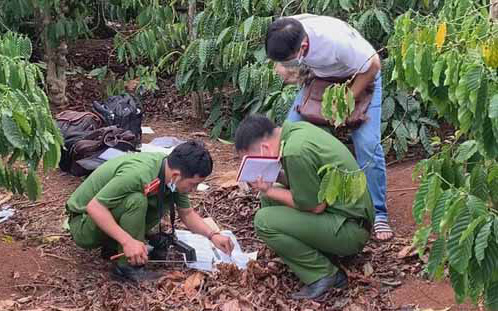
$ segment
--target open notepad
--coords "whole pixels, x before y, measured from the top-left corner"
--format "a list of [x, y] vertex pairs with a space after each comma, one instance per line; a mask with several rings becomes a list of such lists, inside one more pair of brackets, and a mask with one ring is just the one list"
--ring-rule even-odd
[[237, 177], [237, 182], [254, 182], [260, 177], [266, 182], [276, 182], [279, 173], [281, 169], [281, 164], [279, 158], [273, 157], [265, 157], [245, 156], [242, 161], [241, 165], [240, 165]]

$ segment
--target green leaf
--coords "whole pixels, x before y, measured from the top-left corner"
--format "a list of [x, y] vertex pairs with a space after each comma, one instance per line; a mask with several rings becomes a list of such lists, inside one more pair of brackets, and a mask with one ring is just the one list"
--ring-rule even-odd
[[342, 183], [342, 179], [339, 171], [335, 169], [332, 169], [330, 175], [331, 173], [330, 181], [329, 181], [325, 196], [327, 204], [329, 205], [333, 205], [336, 201], [338, 198], [343, 186]]
[[245, 93], [247, 89], [249, 80], [250, 78], [250, 69], [248, 65], [245, 66], [240, 69], [239, 73], [239, 77], [238, 81], [239, 83], [239, 87], [242, 93]]
[[382, 121], [388, 121], [393, 115], [395, 111], [395, 102], [393, 98], [389, 96], [390, 97], [386, 97], [382, 105]]
[[244, 21], [243, 26], [244, 34], [244, 38], [247, 39], [248, 35], [251, 32], [252, 24], [253, 26], [254, 16], [251, 16]]
[[473, 195], [468, 195], [467, 205], [473, 217], [477, 217], [486, 216], [488, 215], [487, 204], [485, 201], [480, 198]]
[[428, 131], [425, 125], [422, 125], [420, 128], [419, 133], [420, 141], [422, 145], [426, 151], [429, 155], [432, 155], [434, 151], [430, 140], [428, 136]]
[[442, 193], [442, 194], [438, 199], [435, 207], [432, 211], [431, 218], [432, 231], [436, 233], [440, 233], [440, 225], [446, 209], [451, 205], [452, 199], [451, 201], [452, 196], [451, 192], [447, 191], [446, 191]]
[[489, 118], [498, 118], [498, 93], [491, 98], [489, 107], [488, 114]]
[[[487, 250], [489, 237], [491, 233], [491, 229], [492, 221], [488, 221], [485, 225], [484, 224], [476, 236], [474, 248], [475, 256], [479, 264], [483, 261], [485, 253], [486, 248]], [[484, 217], [486, 216], [482, 216], [480, 217]]]
[[431, 177], [423, 179], [421, 182], [415, 197], [412, 210], [413, 216], [417, 224], [421, 224], [422, 223], [422, 219], [426, 210], [425, 199], [427, 194], [429, 190], [429, 183], [432, 178], [435, 176], [431, 176]]
[[426, 246], [428, 241], [428, 238], [431, 232], [431, 227], [429, 226], [425, 226], [427, 227], [421, 227], [415, 232], [413, 240], [413, 245], [416, 247], [419, 257], [422, 257], [425, 251]]
[[469, 160], [478, 150], [477, 142], [474, 140], [470, 140], [461, 144], [457, 150], [455, 160], [459, 162], [463, 162]]
[[442, 264], [443, 265], [444, 265], [444, 261], [443, 261], [445, 253], [445, 249], [446, 241], [444, 237], [440, 236], [434, 243], [431, 250], [429, 257], [427, 268], [428, 273], [431, 278], [434, 278], [436, 272]]
[[439, 177], [435, 175], [432, 175], [430, 179], [429, 184], [428, 191], [426, 199], [426, 208], [428, 211], [432, 211], [435, 207], [439, 196], [441, 192], [441, 181]]
[[464, 274], [459, 272], [452, 267], [450, 265], [450, 276], [451, 284], [454, 290], [455, 294], [455, 299], [457, 303], [463, 303], [464, 300], [467, 294], [468, 282], [468, 277], [466, 273]]
[[433, 83], [437, 88], [440, 84], [440, 82], [441, 74], [445, 68], [446, 64], [446, 60], [444, 57], [440, 57], [436, 63], [435, 64], [433, 70], [433, 74], [432, 79]]
[[30, 169], [26, 180], [26, 184], [27, 192], [29, 199], [33, 201], [37, 200], [40, 196], [41, 194], [41, 184], [37, 176], [35, 171], [31, 170]]
[[458, 243], [460, 242], [460, 238], [470, 223], [470, 214], [467, 208], [464, 208], [457, 217], [455, 223], [451, 229], [448, 241], [448, 257], [450, 265], [454, 269], [458, 272], [464, 274], [468, 266], [469, 260], [472, 254], [472, 241], [468, 238], [462, 243]]
[[5, 137], [14, 148], [23, 149], [26, 145], [24, 138], [20, 129], [12, 117], [7, 115], [8, 114], [3, 114], [2, 117], [2, 124], [3, 134]]
[[498, 310], [498, 281], [494, 281], [487, 286], [485, 293], [485, 305], [488, 311], [489, 310]]
[[[331, 170], [328, 170], [326, 174], [322, 177], [318, 194], [318, 202], [325, 202], [325, 200], [327, 188], [329, 184], [331, 176]], [[321, 172], [317, 173], [320, 174], [320, 173]]]
[[353, 4], [351, 0], [339, 0], [339, 4], [342, 9], [346, 11], [349, 11], [352, 7], [353, 9]]
[[48, 150], [44, 153], [43, 158], [43, 162], [44, 170], [45, 174], [50, 168], [55, 168], [58, 164], [60, 160], [61, 154], [60, 146], [59, 146], [55, 144], [50, 144]]
[[464, 75], [462, 79], [463, 79], [464, 85], [467, 89], [467, 92], [477, 91], [479, 89], [481, 81], [482, 70], [482, 66], [480, 65], [474, 64], [469, 67], [467, 71]]
[[24, 134], [28, 136], [31, 135], [31, 127], [28, 120], [25, 115], [26, 114], [21, 114], [21, 112], [17, 111], [13, 111], [13, 117], [15, 121]]
[[375, 15], [379, 23], [386, 34], [390, 34], [392, 30], [391, 20], [388, 16], [385, 11], [384, 11], [380, 9], [376, 8], [374, 9]]
[[465, 230], [462, 234], [460, 238], [459, 243], [460, 244], [464, 243], [468, 238], [473, 238], [474, 230], [475, 232], [476, 227], [486, 220], [486, 217], [488, 216], [483, 215], [473, 220], [471, 223]]

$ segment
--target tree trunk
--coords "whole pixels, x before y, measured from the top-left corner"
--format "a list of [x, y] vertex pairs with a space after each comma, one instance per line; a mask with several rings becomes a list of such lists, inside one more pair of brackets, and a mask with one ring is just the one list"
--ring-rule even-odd
[[[193, 105], [194, 113], [194, 117], [201, 122], [205, 119], [205, 115], [203, 96], [203, 92], [193, 92], [191, 95]], [[194, 27], [194, 21], [196, 14], [197, 5], [196, 0], [189, 0], [188, 9], [188, 30], [190, 42], [196, 39], [196, 35]]]
[[498, 0], [489, 0], [491, 1], [490, 12], [490, 17], [492, 21], [497, 22], [498, 22]]
[[[53, 42], [50, 42], [47, 31], [44, 31], [43, 39], [45, 47], [44, 56], [47, 66], [47, 78], [46, 78], [48, 90], [48, 96], [52, 104], [59, 108], [63, 108], [67, 104], [66, 89], [67, 84], [66, 71], [68, 64], [66, 57], [68, 53], [67, 44], [63, 41], [59, 42], [58, 46], [55, 46]], [[46, 6], [43, 10], [41, 16], [43, 16], [43, 24], [45, 30], [52, 20], [50, 7]]]

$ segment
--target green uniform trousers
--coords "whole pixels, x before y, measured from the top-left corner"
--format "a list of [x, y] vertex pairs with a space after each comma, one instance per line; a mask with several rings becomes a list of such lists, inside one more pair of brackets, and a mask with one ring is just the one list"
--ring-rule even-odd
[[[159, 217], [157, 213], [157, 209], [148, 209], [148, 201], [146, 196], [141, 193], [134, 193], [127, 196], [120, 207], [109, 209], [112, 215], [120, 227], [128, 233], [135, 239], [140, 241], [144, 241], [146, 232], [150, 231], [159, 221]], [[81, 247], [88, 249], [97, 248], [103, 246], [109, 249], [114, 250], [119, 253], [122, 252], [122, 246], [104, 233], [86, 213], [81, 214], [73, 214], [70, 218], [69, 225], [71, 234], [76, 244]], [[126, 258], [121, 257], [118, 263], [122, 264], [126, 263]]]
[[348, 256], [356, 254], [362, 250], [370, 235], [368, 231], [355, 222], [346, 220], [337, 232], [333, 234], [335, 228], [331, 220], [336, 215], [326, 212], [315, 214], [306, 212], [280, 205], [273, 201], [263, 198], [262, 203], [262, 208], [255, 214], [254, 225], [257, 234], [271, 249], [277, 253], [302, 282], [310, 284], [324, 277], [334, 275], [339, 269], [328, 259], [329, 255], [342, 256]]

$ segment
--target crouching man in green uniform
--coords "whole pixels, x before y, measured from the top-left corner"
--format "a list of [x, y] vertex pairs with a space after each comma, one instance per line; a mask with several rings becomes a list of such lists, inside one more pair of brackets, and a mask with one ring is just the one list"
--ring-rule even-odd
[[250, 185], [262, 194], [262, 208], [255, 214], [254, 225], [257, 235], [272, 249], [276, 252], [305, 285], [302, 289], [291, 296], [295, 299], [311, 299], [319, 297], [333, 287], [340, 288], [347, 286], [347, 276], [329, 260], [330, 255], [349, 256], [360, 252], [370, 236], [370, 231], [374, 218], [374, 211], [368, 190], [355, 204], [335, 204], [330, 206], [318, 201], [318, 193], [321, 180], [317, 172], [323, 165], [331, 164], [343, 170], [353, 171], [359, 169], [354, 158], [345, 145], [325, 131], [307, 122], [285, 122], [281, 128], [277, 128], [269, 119], [263, 116], [254, 115], [246, 118], [240, 125], [236, 133], [236, 149], [240, 155], [261, 156], [281, 156], [287, 187], [285, 188], [258, 181]]
[[208, 237], [216, 247], [229, 255], [234, 247], [229, 238], [211, 230], [190, 206], [187, 193], [195, 189], [212, 171], [213, 162], [209, 153], [200, 142], [190, 141], [176, 147], [166, 159], [163, 153], [141, 153], [121, 156], [106, 162], [91, 174], [76, 190], [67, 201], [66, 208], [69, 215], [69, 224], [71, 235], [78, 246], [88, 249], [102, 247], [102, 254], [108, 258], [114, 254], [124, 252], [124, 256], [118, 260], [112, 271], [115, 276], [136, 281], [157, 278], [159, 274], [143, 269], [150, 255], [144, 242], [145, 236], [160, 220], [160, 215], [164, 215], [163, 211], [159, 211], [158, 202], [158, 186], [157, 179], [160, 174], [160, 168], [164, 167], [164, 177], [167, 188], [165, 195], [165, 209], [171, 209], [175, 201], [180, 218], [189, 230]]

